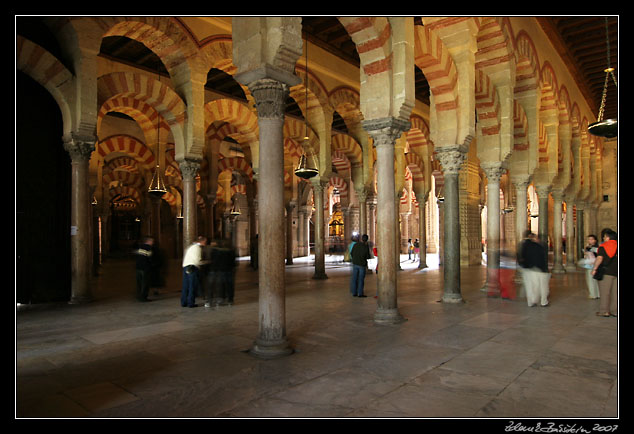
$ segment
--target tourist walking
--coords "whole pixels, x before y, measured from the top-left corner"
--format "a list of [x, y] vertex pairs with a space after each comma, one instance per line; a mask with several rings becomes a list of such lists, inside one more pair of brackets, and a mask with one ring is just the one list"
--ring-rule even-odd
[[138, 301], [145, 302], [149, 301], [148, 296], [152, 275], [154, 268], [153, 248], [154, 240], [150, 237], [146, 237], [135, 252], [136, 260], [136, 297]]
[[548, 273], [548, 268], [546, 260], [546, 254], [545, 247], [538, 241], [537, 236], [528, 230], [521, 245], [521, 252], [518, 261], [521, 268], [528, 306], [533, 306], [539, 304], [542, 306], [548, 306], [549, 286], [550, 273]]
[[203, 248], [207, 243], [207, 238], [203, 236], [199, 236], [196, 242], [192, 243], [185, 252], [182, 264], [183, 270], [183, 277], [181, 299], [181, 306], [190, 308], [197, 307], [195, 301], [200, 284], [200, 269], [204, 262], [203, 257]]
[[601, 234], [603, 242], [598, 248], [597, 255], [592, 272], [595, 279], [599, 280], [600, 304], [600, 310], [596, 315], [604, 317], [617, 316], [618, 300], [618, 259], [617, 255], [618, 251], [617, 237], [617, 233], [611, 229], [605, 228]]
[[353, 296], [358, 297], [367, 297], [364, 293], [364, 283], [367, 267], [367, 260], [372, 257], [368, 245], [368, 237], [366, 233], [361, 237], [361, 241], [355, 243], [351, 251], [352, 273], [350, 283], [350, 291]]

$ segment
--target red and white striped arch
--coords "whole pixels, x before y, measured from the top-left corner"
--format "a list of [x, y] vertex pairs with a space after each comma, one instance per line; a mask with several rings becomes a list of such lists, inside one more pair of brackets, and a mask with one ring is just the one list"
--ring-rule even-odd
[[109, 154], [118, 152], [127, 154], [133, 157], [146, 168], [150, 168], [156, 165], [154, 156], [150, 149], [146, 145], [135, 138], [127, 135], [115, 135], [107, 138], [97, 143], [97, 154], [101, 159], [105, 158]]
[[331, 139], [331, 150], [334, 152], [340, 152], [345, 155], [350, 164], [351, 167], [360, 167], [363, 163], [362, 151], [361, 147], [351, 136], [344, 134], [334, 134]]
[[339, 191], [341, 199], [347, 199], [348, 197], [348, 185], [345, 180], [341, 177], [334, 175], [330, 177], [329, 183], [328, 185], [335, 188]]
[[223, 158], [218, 160], [218, 172], [219, 174], [226, 170], [233, 171], [237, 171], [242, 173], [248, 177], [250, 181], [253, 181], [253, 170], [251, 166], [248, 161], [244, 158], [240, 157], [229, 157], [227, 158]]

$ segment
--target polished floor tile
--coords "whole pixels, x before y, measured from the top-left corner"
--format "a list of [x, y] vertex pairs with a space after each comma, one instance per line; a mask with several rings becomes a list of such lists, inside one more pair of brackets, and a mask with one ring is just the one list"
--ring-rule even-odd
[[261, 360], [248, 353], [258, 332], [258, 274], [243, 260], [237, 268], [235, 305], [210, 308], [182, 308], [179, 304], [181, 276], [178, 261], [171, 263], [166, 284], [149, 304], [134, 301], [134, 263], [119, 258], [106, 261], [92, 283], [95, 301], [82, 305], [56, 304], [18, 307], [16, 317], [16, 418], [521, 418], [618, 418], [618, 318], [596, 318], [599, 300], [589, 300], [582, 272], [551, 276], [550, 307], [528, 307], [524, 298], [508, 299], [488, 297], [481, 289], [486, 276], [485, 266], [462, 267], [461, 289], [465, 303], [454, 305], [439, 302], [442, 296], [442, 273], [433, 254], [429, 256], [427, 269], [420, 270], [404, 255], [398, 277], [398, 307], [406, 322], [386, 327], [373, 323], [377, 274], [366, 274], [366, 298], [353, 298], [348, 291], [350, 269], [335, 256], [327, 256], [327, 280], [313, 280], [312, 258], [297, 258], [286, 269], [286, 330], [295, 354], [276, 360]]

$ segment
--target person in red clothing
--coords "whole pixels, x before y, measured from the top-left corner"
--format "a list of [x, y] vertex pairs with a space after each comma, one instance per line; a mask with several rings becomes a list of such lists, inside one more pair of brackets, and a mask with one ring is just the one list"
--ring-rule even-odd
[[592, 271], [594, 277], [600, 265], [605, 267], [603, 278], [599, 281], [600, 303], [600, 310], [596, 315], [604, 317], [617, 316], [618, 282], [618, 259], [617, 254], [618, 250], [617, 237], [616, 232], [608, 228], [602, 230], [601, 236], [604, 242], [599, 247]]

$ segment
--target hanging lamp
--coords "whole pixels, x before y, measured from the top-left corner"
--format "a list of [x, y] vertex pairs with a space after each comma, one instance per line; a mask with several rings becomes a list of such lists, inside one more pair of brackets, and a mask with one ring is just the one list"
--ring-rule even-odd
[[232, 206], [230, 211], [230, 215], [234, 216], [238, 216], [242, 214], [241, 213], [239, 205], [237, 202], [237, 198], [232, 201]]
[[[315, 168], [310, 166], [304, 151], [300, 157], [298, 167], [294, 170], [295, 175], [301, 178], [306, 179], [310, 179], [318, 174], [318, 170]], [[308, 42], [306, 38], [306, 60], [305, 85], [305, 132], [304, 143], [308, 145], [309, 139], [307, 129], [308, 101]]]
[[[160, 171], [159, 162], [158, 157], [157, 162], [153, 175], [152, 180], [148, 189], [148, 193], [154, 196], [158, 197], [162, 197], [167, 191], [162, 175]], [[160, 114], [157, 117], [157, 158], [159, 153], [160, 141]], [[160, 81], [160, 74], [159, 76], [159, 83]]]
[[603, 119], [609, 79], [611, 75], [616, 88], [617, 82], [614, 73], [614, 69], [610, 65], [610, 49], [608, 27], [608, 18], [605, 17], [606, 36], [607, 54], [607, 68], [603, 71], [606, 72], [602, 94], [602, 98], [598, 115], [597, 121], [588, 126], [588, 132], [593, 135], [606, 138], [613, 138], [617, 136], [618, 130], [618, 126], [617, 119]]

